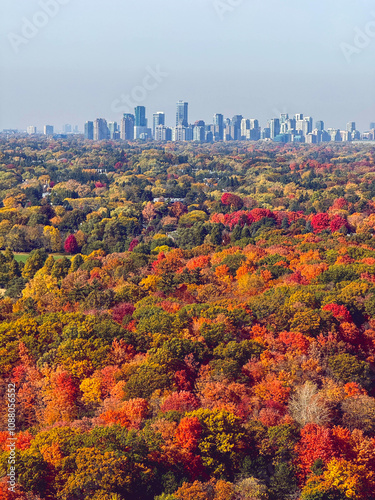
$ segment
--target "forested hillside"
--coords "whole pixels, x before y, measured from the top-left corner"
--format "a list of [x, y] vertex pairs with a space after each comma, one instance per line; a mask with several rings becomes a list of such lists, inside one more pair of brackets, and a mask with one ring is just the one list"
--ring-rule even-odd
[[[0, 141], [0, 321], [0, 370], [2, 398], [0, 444], [0, 498], [8, 500], [276, 500], [291, 499], [312, 500], [375, 499], [375, 147], [362, 145], [278, 146], [272, 143], [199, 145], [167, 144], [163, 146], [114, 143], [14, 138]], [[9, 441], [6, 398], [9, 384], [16, 384], [16, 491], [8, 491]]]

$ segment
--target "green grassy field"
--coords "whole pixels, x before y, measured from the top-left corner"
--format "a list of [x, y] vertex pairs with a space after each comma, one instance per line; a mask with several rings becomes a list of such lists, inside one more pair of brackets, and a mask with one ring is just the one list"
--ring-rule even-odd
[[[28, 257], [29, 257], [29, 253], [14, 253], [14, 257], [16, 261], [25, 263]], [[57, 260], [62, 258], [64, 257], [68, 257], [66, 258], [71, 259], [72, 256], [68, 255], [56, 254], [49, 254], [51, 255]]]
[[14, 257], [17, 262], [26, 262], [27, 258], [28, 258], [29, 254], [14, 254]]

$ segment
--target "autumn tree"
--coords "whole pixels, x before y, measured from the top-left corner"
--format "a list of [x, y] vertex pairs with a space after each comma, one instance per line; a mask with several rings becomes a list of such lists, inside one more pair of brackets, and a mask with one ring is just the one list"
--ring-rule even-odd
[[330, 409], [327, 404], [319, 393], [317, 386], [310, 382], [306, 382], [304, 385], [299, 387], [292, 396], [289, 402], [289, 411], [291, 415], [301, 426], [305, 426], [307, 424], [315, 424], [322, 425], [328, 422], [330, 417]]
[[350, 430], [359, 429], [372, 436], [375, 431], [375, 399], [366, 395], [358, 395], [356, 396], [347, 398], [342, 401], [341, 406], [343, 413], [343, 422]]
[[199, 421], [202, 427], [202, 436], [198, 446], [202, 456], [203, 463], [214, 476], [225, 477], [229, 479], [232, 477], [241, 455], [241, 450], [244, 446], [245, 434], [241, 426], [240, 419], [227, 411], [221, 410], [208, 410], [200, 409], [186, 415], [188, 417], [196, 417]]
[[68, 253], [72, 254], [76, 254], [77, 253], [79, 249], [78, 244], [74, 235], [72, 234], [66, 238], [64, 245], [64, 250]]

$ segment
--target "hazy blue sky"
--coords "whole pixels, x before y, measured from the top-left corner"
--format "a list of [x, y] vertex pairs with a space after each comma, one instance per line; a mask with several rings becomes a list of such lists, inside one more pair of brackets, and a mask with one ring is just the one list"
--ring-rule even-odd
[[[147, 106], [147, 116], [151, 122], [153, 112], [166, 111], [168, 125], [174, 125], [176, 100], [183, 99], [189, 101], [189, 122], [201, 119], [211, 123], [213, 113], [223, 113], [227, 118], [239, 113], [248, 118], [258, 118], [264, 127], [266, 120], [282, 112], [301, 113], [325, 120], [327, 126], [344, 128], [347, 121], [355, 120], [361, 130], [368, 129], [370, 121], [375, 121], [375, 5], [373, 0], [122, 0], [48, 0], [53, 3], [60, 2], [55, 16], [48, 15], [40, 16], [42, 0], [2, 0], [0, 8], [0, 67], [1, 71], [0, 106], [0, 128], [24, 128], [28, 125], [54, 124], [57, 130], [65, 123], [78, 124], [81, 130], [84, 122], [98, 117], [119, 121], [126, 105], [121, 102], [121, 95], [130, 95], [138, 85], [138, 103]], [[139, 89], [150, 69], [159, 67], [164, 74], [150, 91]], [[46, 25], [36, 30], [28, 40], [23, 35], [26, 20]], [[355, 49], [348, 62], [342, 50], [343, 42]], [[356, 28], [371, 34], [364, 40], [355, 40]]]

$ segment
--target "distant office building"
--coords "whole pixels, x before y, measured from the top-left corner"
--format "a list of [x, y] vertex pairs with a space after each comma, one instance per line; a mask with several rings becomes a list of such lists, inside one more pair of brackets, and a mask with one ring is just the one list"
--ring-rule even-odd
[[222, 114], [214, 114], [213, 121], [214, 128], [213, 131], [213, 139], [216, 141], [221, 141], [223, 140], [224, 126], [224, 118]]
[[313, 119], [310, 117], [304, 117], [303, 122], [303, 126], [302, 130], [304, 135], [307, 135], [312, 132], [313, 126]]
[[302, 134], [304, 129], [304, 120], [297, 120], [296, 118], [296, 122], [295, 129], [297, 133], [299, 133], [298, 132]]
[[296, 129], [296, 119], [294, 118], [289, 118], [286, 123], [287, 123], [287, 129], [288, 133], [294, 133]]
[[375, 129], [375, 122], [371, 122], [370, 125], [370, 129]]
[[94, 124], [92, 121], [88, 121], [85, 123], [84, 132], [85, 139], [92, 140], [94, 139]]
[[329, 131], [323, 130], [323, 132], [321, 132], [321, 141], [324, 142], [330, 142], [331, 140], [331, 135], [327, 132]]
[[305, 137], [301, 134], [291, 135], [291, 141], [294, 143], [305, 143]]
[[181, 141], [189, 141], [193, 140], [193, 129], [190, 127], [184, 127], [181, 125], [179, 125], [173, 129], [172, 130], [172, 140], [180, 142]]
[[257, 141], [261, 139], [261, 127], [257, 126], [259, 127], [251, 128], [250, 129], [250, 140], [253, 141]]
[[223, 127], [224, 123], [224, 118], [222, 114], [214, 114], [213, 119], [213, 123], [215, 126], [219, 126]]
[[352, 135], [351, 131], [345, 130], [347, 131], [340, 131], [341, 141], [343, 142], [347, 142], [352, 140]]
[[289, 118], [289, 115], [286, 113], [282, 113], [280, 116], [280, 124], [284, 123], [288, 123], [287, 122]]
[[[319, 143], [322, 142], [322, 134], [324, 133], [316, 128], [312, 131], [312, 133], [316, 138], [315, 142], [314, 140], [311, 142], [315, 143]], [[308, 142], [307, 140], [306, 142]]]
[[181, 100], [177, 102], [176, 115], [176, 127], [180, 126], [180, 125], [184, 127], [188, 127], [188, 102], [182, 101]]
[[324, 129], [324, 121], [320, 120], [318, 121], [316, 121], [316, 123], [315, 127], [318, 131], [322, 132]]
[[146, 128], [143, 132], [142, 132], [139, 134], [138, 139], [144, 141], [152, 140], [153, 138], [152, 133], [152, 129], [147, 127]]
[[301, 134], [303, 133], [304, 125], [304, 115], [301, 113], [297, 114], [296, 114], [294, 118], [295, 118], [295, 127], [296, 132]]
[[256, 141], [261, 139], [261, 127], [260, 129], [259, 121], [256, 119], [250, 119], [250, 140], [255, 141]]
[[286, 122], [282, 122], [280, 119], [280, 133], [283, 134], [287, 134], [288, 132], [288, 123]]
[[262, 139], [269, 139], [270, 137], [271, 132], [270, 127], [265, 127], [263, 130], [261, 135]]
[[156, 127], [157, 127], [161, 125], [165, 125], [165, 114], [162, 112], [158, 112], [153, 114], [153, 137], [156, 138]]
[[54, 127], [51, 125], [45, 125], [44, 128], [44, 135], [51, 136], [53, 135], [54, 131]]
[[353, 130], [355, 131], [351, 132], [351, 140], [360, 140], [361, 138], [361, 133], [357, 130]]
[[134, 139], [139, 140], [151, 140], [152, 138], [152, 130], [146, 126], [139, 126], [135, 125], [134, 130]]
[[213, 135], [213, 139], [215, 142], [222, 141], [223, 139], [224, 131], [224, 127], [219, 125], [212, 125], [213, 129], [211, 131]]
[[[362, 133], [361, 139], [364, 140], [375, 140], [375, 134], [374, 130], [372, 131], [370, 131]], [[374, 128], [375, 130], [375, 127]]]
[[241, 124], [236, 123], [236, 120], [234, 123], [236, 124], [233, 124], [233, 120], [231, 125], [227, 125], [224, 131], [224, 141], [234, 141], [241, 140]]
[[225, 142], [234, 140], [234, 127], [230, 126], [232, 125], [227, 125], [224, 130], [223, 137], [223, 141]]
[[109, 132], [107, 124], [107, 120], [100, 118], [94, 121], [94, 139], [95, 141], [106, 140], [109, 138]]
[[231, 124], [232, 130], [231, 134], [233, 138], [233, 140], [241, 140], [241, 124], [243, 117], [242, 115], [236, 115], [232, 117]]
[[27, 134], [32, 135], [36, 134], [37, 132], [37, 130], [35, 126], [28, 126], [27, 129]]
[[156, 126], [154, 138], [156, 141], [161, 142], [171, 141], [172, 139], [172, 129], [163, 125], [159, 125], [157, 126]]
[[275, 119], [271, 119], [270, 124], [270, 138], [273, 139], [280, 134], [280, 120], [277, 118], [273, 118]]
[[114, 140], [118, 138], [117, 134], [118, 130], [118, 126], [117, 122], [109, 122], [108, 125], [109, 134], [109, 138]]
[[275, 135], [274, 141], [280, 143], [285, 143], [289, 142], [289, 135], [287, 134], [280, 134], [276, 136]]
[[202, 120], [195, 122], [193, 129], [193, 139], [194, 141], [203, 142], [205, 141], [206, 133], [205, 122]]
[[138, 127], [147, 127], [146, 110], [147, 109], [143, 106], [137, 106], [135, 109], [135, 126]]
[[250, 138], [250, 120], [248, 119], [242, 119], [241, 124], [241, 140], [249, 140]]
[[282, 134], [284, 135], [288, 133], [288, 125], [289, 115], [286, 113], [282, 113], [280, 116], [280, 134]]
[[340, 130], [336, 129], [329, 128], [327, 131], [330, 137], [330, 140], [334, 142], [340, 142], [341, 140], [341, 135]]
[[71, 134], [72, 132], [72, 126], [69, 124], [65, 124], [63, 127], [63, 133], [66, 134]]
[[123, 116], [121, 123], [120, 137], [122, 140], [126, 140], [129, 141], [134, 140], [134, 135], [135, 117], [134, 115], [129, 113], [125, 113]]
[[214, 136], [213, 131], [212, 131], [210, 126], [206, 126], [205, 129], [205, 142], [209, 143], [213, 143], [214, 141]]
[[[290, 123], [291, 119], [290, 119], [288, 114], [286, 113], [284, 113], [280, 115], [280, 133], [283, 134], [288, 134], [290, 130]], [[293, 129], [295, 126], [294, 124]]]
[[356, 129], [356, 123], [354, 122], [348, 122], [346, 127], [346, 131], [349, 132], [354, 132]]

